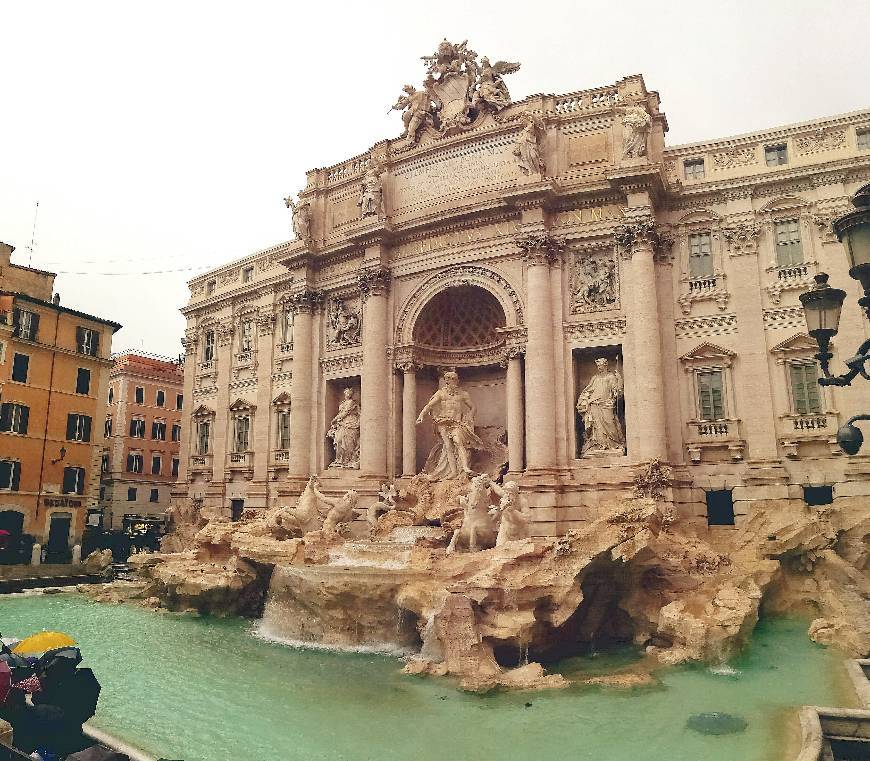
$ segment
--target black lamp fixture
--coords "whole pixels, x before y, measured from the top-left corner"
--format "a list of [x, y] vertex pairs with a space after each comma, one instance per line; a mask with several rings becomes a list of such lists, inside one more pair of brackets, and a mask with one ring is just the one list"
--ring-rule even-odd
[[51, 460], [51, 463], [54, 464], [63, 460], [64, 460], [67, 452], [65, 447], [61, 446], [59, 452], [59, 457]]
[[[829, 364], [833, 356], [829, 349], [831, 338], [837, 333], [841, 309], [846, 296], [845, 291], [828, 286], [828, 274], [820, 273], [815, 276], [816, 285], [810, 290], [799, 296], [803, 307], [809, 334], [818, 343], [819, 353], [814, 356], [819, 362], [824, 377], [819, 379], [820, 386], [848, 386], [858, 375], [870, 381], [865, 365], [870, 359], [870, 340], [863, 342], [854, 356], [844, 361], [849, 371], [841, 375], [831, 375]], [[859, 189], [853, 197], [852, 202], [856, 210], [834, 220], [832, 226], [839, 240], [844, 244], [850, 263], [849, 276], [860, 282], [865, 294], [858, 302], [870, 320], [870, 183]], [[846, 454], [857, 454], [863, 441], [863, 433], [853, 424], [858, 420], [870, 420], [870, 415], [855, 415], [838, 430], [837, 442]]]

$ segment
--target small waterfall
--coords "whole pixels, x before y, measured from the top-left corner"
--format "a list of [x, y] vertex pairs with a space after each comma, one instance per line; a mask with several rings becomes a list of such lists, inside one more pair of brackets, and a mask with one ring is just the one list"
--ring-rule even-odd
[[263, 615], [255, 629], [255, 635], [265, 639], [297, 647], [403, 654], [418, 651], [420, 642], [416, 624], [416, 616], [397, 605], [396, 598], [401, 587], [408, 579], [409, 574], [400, 570], [361, 566], [341, 567], [333, 565], [307, 566], [279, 566], [274, 568], [267, 593]]

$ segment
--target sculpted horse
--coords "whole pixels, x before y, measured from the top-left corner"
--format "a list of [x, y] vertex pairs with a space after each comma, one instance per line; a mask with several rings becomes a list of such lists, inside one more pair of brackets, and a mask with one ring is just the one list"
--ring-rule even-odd
[[455, 531], [447, 549], [448, 555], [460, 548], [473, 552], [494, 547], [496, 542], [496, 525], [489, 513], [490, 506], [490, 490], [492, 486], [488, 475], [482, 474], [472, 478], [468, 494], [460, 497], [459, 502], [463, 509], [463, 519], [460, 528]]

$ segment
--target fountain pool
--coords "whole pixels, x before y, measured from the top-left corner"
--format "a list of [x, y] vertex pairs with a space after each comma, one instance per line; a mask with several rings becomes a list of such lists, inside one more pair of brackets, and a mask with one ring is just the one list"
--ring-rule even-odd
[[[104, 687], [94, 724], [158, 756], [189, 761], [444, 761], [517, 761], [535, 758], [607, 761], [734, 761], [771, 761], [795, 757], [799, 736], [796, 708], [802, 704], [854, 705], [841, 656], [806, 639], [806, 622], [780, 619], [761, 622], [749, 650], [718, 673], [697, 665], [657, 671], [658, 685], [627, 689], [580, 685], [563, 690], [476, 695], [458, 692], [447, 682], [401, 675], [399, 661], [385, 655], [297, 649], [255, 637], [256, 622], [150, 612], [133, 606], [96, 603], [75, 594], [0, 597], [0, 628], [4, 635], [25, 635], [45, 627], [72, 633]], [[721, 711], [742, 716], [749, 724], [744, 732], [713, 736], [698, 734], [685, 726], [690, 715]], [[559, 665], [563, 675], [576, 677], [625, 667], [638, 656], [624, 652], [590, 658], [573, 658]]]

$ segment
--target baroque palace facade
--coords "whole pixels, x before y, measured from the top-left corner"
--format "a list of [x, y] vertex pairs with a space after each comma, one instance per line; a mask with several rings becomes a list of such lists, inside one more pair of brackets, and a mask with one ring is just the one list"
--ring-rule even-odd
[[833, 436], [850, 413], [870, 407], [870, 396], [863, 388], [820, 388], [799, 298], [822, 270], [850, 294], [833, 351], [839, 363], [867, 336], [845, 255], [830, 221], [850, 208], [850, 193], [870, 179], [870, 110], [689, 145], [666, 147], [667, 119], [640, 75], [590, 90], [510, 101], [503, 78], [519, 65], [478, 61], [471, 52], [445, 41], [431, 59], [423, 91], [407, 85], [395, 108], [404, 109], [405, 134], [338, 165], [310, 171], [298, 201], [288, 198], [297, 238], [194, 278], [186, 315], [185, 411], [179, 485], [174, 496], [228, 514], [290, 502], [316, 472], [326, 493], [357, 489], [362, 506], [375, 500], [382, 482], [402, 483], [430, 466], [438, 435], [431, 421], [416, 418], [451, 369], [470, 398], [478, 448], [471, 469], [509, 472], [535, 509], [538, 533], [556, 533], [595, 517], [600, 501], [630, 492], [638, 466], [657, 457], [674, 468], [669, 500], [700, 524], [740, 522], [756, 500], [826, 501], [868, 493], [866, 460], [842, 455]]

